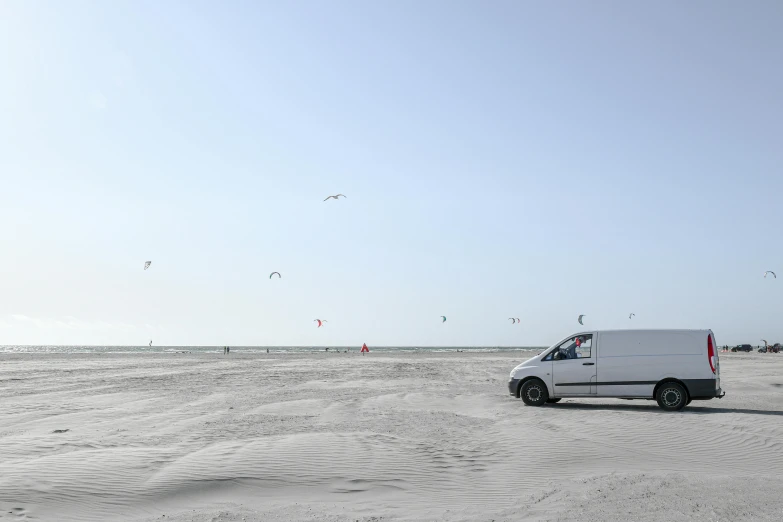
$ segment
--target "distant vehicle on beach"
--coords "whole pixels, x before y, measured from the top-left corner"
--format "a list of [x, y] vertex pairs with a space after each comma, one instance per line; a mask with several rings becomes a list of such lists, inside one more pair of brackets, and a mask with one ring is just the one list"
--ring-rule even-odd
[[614, 330], [610, 331], [587, 331], [569, 336], [538, 355], [520, 364], [511, 371], [508, 387], [510, 395], [522, 399], [528, 406], [541, 406], [547, 403], [557, 403], [563, 398], [596, 398], [603, 397], [656, 400], [661, 408], [667, 411], [679, 411], [693, 400], [705, 400], [724, 397], [720, 384], [719, 357], [714, 335], [711, 330]]
[[732, 352], [738, 352], [742, 351], [747, 352], [751, 352], [753, 348], [750, 344], [742, 344], [736, 346], [731, 349]]
[[758, 350], [759, 353], [780, 353], [783, 348], [780, 343], [776, 343], [776, 344], [763, 347]]

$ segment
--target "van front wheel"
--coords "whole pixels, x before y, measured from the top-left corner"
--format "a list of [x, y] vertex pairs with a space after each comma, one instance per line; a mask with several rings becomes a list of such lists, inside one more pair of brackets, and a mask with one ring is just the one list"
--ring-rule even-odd
[[548, 398], [548, 393], [546, 387], [543, 382], [537, 379], [533, 379], [524, 383], [520, 391], [520, 396], [526, 405], [533, 406], [541, 406], [547, 402]]
[[667, 411], [679, 411], [688, 403], [688, 396], [686, 391], [680, 384], [673, 382], [663, 384], [659, 388], [656, 397], [657, 402], [660, 407]]

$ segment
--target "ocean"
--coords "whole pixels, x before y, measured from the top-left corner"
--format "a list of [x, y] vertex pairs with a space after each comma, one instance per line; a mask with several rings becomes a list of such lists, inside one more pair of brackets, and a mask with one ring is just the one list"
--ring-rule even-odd
[[[89, 346], [53, 346], [49, 345], [33, 346], [5, 345], [0, 347], [0, 353], [58, 354], [69, 353], [93, 353], [97, 354], [110, 353], [134, 354], [169, 353], [223, 353], [223, 346]], [[408, 346], [402, 347], [386, 346], [370, 346], [371, 352], [414, 352], [418, 353], [439, 352], [539, 352], [546, 347], [425, 347]], [[352, 351], [359, 352], [360, 347], [352, 346], [230, 346], [231, 353], [267, 353], [297, 353], [320, 352], [331, 351]]]

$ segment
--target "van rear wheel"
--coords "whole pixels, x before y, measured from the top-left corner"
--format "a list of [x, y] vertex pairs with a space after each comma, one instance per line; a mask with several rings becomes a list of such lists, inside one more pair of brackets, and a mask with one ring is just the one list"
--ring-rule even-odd
[[679, 411], [688, 403], [688, 396], [686, 390], [680, 384], [673, 382], [669, 382], [660, 386], [656, 395], [656, 399], [659, 406], [666, 411]]
[[520, 391], [520, 396], [526, 405], [533, 406], [541, 406], [547, 402], [548, 398], [548, 393], [545, 384], [541, 381], [537, 379], [533, 379], [524, 383]]

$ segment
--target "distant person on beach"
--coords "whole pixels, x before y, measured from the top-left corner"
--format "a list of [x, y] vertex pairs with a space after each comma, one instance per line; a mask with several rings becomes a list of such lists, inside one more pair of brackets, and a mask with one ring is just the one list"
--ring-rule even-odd
[[361, 350], [362, 355], [365, 353], [369, 353], [369, 349], [366, 344], [367, 343], [364, 343]]

